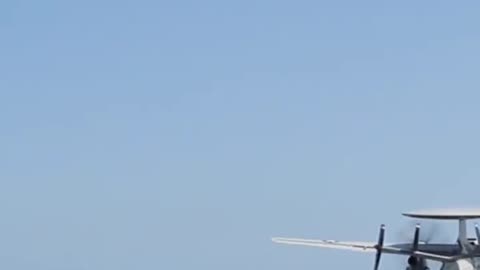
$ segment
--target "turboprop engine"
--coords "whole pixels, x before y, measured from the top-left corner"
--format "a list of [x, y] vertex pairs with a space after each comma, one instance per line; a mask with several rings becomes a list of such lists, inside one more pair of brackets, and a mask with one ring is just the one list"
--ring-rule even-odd
[[425, 259], [416, 257], [414, 256], [410, 256], [407, 261], [408, 263], [407, 270], [425, 270], [429, 269], [427, 265], [427, 263]]
[[[424, 258], [413, 255], [409, 256], [407, 262], [409, 263], [405, 270], [428, 270], [427, 262]], [[380, 228], [380, 231], [377, 245], [374, 246], [377, 250], [375, 261], [374, 270], [378, 270], [379, 263], [381, 256], [383, 248], [385, 230], [385, 226], [382, 224]], [[411, 251], [413, 252], [418, 251], [419, 247], [420, 237], [420, 224], [416, 224], [413, 241], [411, 245]], [[459, 268], [455, 270], [460, 270]]]

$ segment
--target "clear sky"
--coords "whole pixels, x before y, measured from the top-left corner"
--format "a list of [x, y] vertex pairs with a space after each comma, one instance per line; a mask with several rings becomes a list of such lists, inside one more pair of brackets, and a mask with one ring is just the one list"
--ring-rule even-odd
[[[308, 237], [347, 240], [376, 240], [379, 223], [387, 223], [387, 240], [392, 240], [406, 221], [399, 213], [416, 208], [480, 205], [480, 62], [479, 1], [211, 1], [4, 1], [0, 2], [0, 268], [14, 270], [36, 270], [241, 269], [371, 269], [373, 256], [345, 252], [274, 245], [269, 241], [272, 236]], [[403, 261], [386, 258], [382, 269], [404, 269]]]

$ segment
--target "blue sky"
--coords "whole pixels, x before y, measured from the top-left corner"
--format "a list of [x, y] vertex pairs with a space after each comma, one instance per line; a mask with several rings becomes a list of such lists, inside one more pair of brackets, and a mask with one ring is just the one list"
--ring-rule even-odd
[[[0, 267], [7, 269], [117, 270], [136, 269], [369, 269], [374, 261], [370, 255], [272, 245], [270, 236], [290, 236], [375, 241], [379, 224], [387, 223], [387, 240], [393, 240], [406, 223], [400, 212], [417, 208], [478, 205], [480, 185], [480, 107], [478, 1], [422, 1], [111, 1], [6, 1], [0, 3]], [[403, 269], [403, 261], [385, 257], [383, 269]], [[446, 235], [454, 231], [454, 224], [447, 224]]]

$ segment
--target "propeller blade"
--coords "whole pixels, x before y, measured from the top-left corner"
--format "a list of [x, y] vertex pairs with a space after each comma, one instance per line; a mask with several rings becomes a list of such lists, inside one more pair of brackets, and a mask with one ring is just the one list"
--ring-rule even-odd
[[375, 261], [374, 270], [378, 270], [381, 257], [381, 252], [379, 252], [381, 251], [377, 252], [375, 259]]
[[378, 242], [376, 246], [377, 251], [375, 259], [374, 270], [378, 270], [381, 257], [382, 249], [384, 241], [385, 230], [385, 226], [383, 223], [380, 228], [379, 237]]
[[477, 240], [477, 241], [480, 245], [480, 232], [479, 225], [477, 222], [475, 225], [475, 229]]
[[418, 250], [419, 241], [420, 233], [420, 224], [417, 224], [415, 230], [413, 244], [413, 249], [414, 251]]

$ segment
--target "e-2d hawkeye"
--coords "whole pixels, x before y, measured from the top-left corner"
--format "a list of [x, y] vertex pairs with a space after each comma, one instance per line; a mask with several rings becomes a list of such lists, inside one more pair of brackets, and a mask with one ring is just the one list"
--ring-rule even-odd
[[374, 270], [378, 270], [382, 254], [390, 254], [407, 256], [408, 265], [406, 270], [429, 270], [427, 260], [436, 261], [441, 263], [441, 270], [480, 270], [480, 230], [476, 223], [475, 228], [476, 238], [469, 238], [467, 235], [467, 220], [476, 219], [480, 219], [480, 209], [442, 209], [440, 210], [426, 210], [403, 213], [404, 216], [421, 219], [442, 220], [458, 220], [458, 237], [456, 243], [429, 243], [420, 241], [421, 226], [417, 223], [413, 236], [413, 241], [409, 243], [384, 243], [385, 233], [385, 225], [381, 225], [377, 242], [348, 242], [329, 240], [318, 240], [291, 238], [273, 238], [272, 240], [277, 243], [295, 245], [349, 250], [356, 251], [376, 253], [374, 264]]

